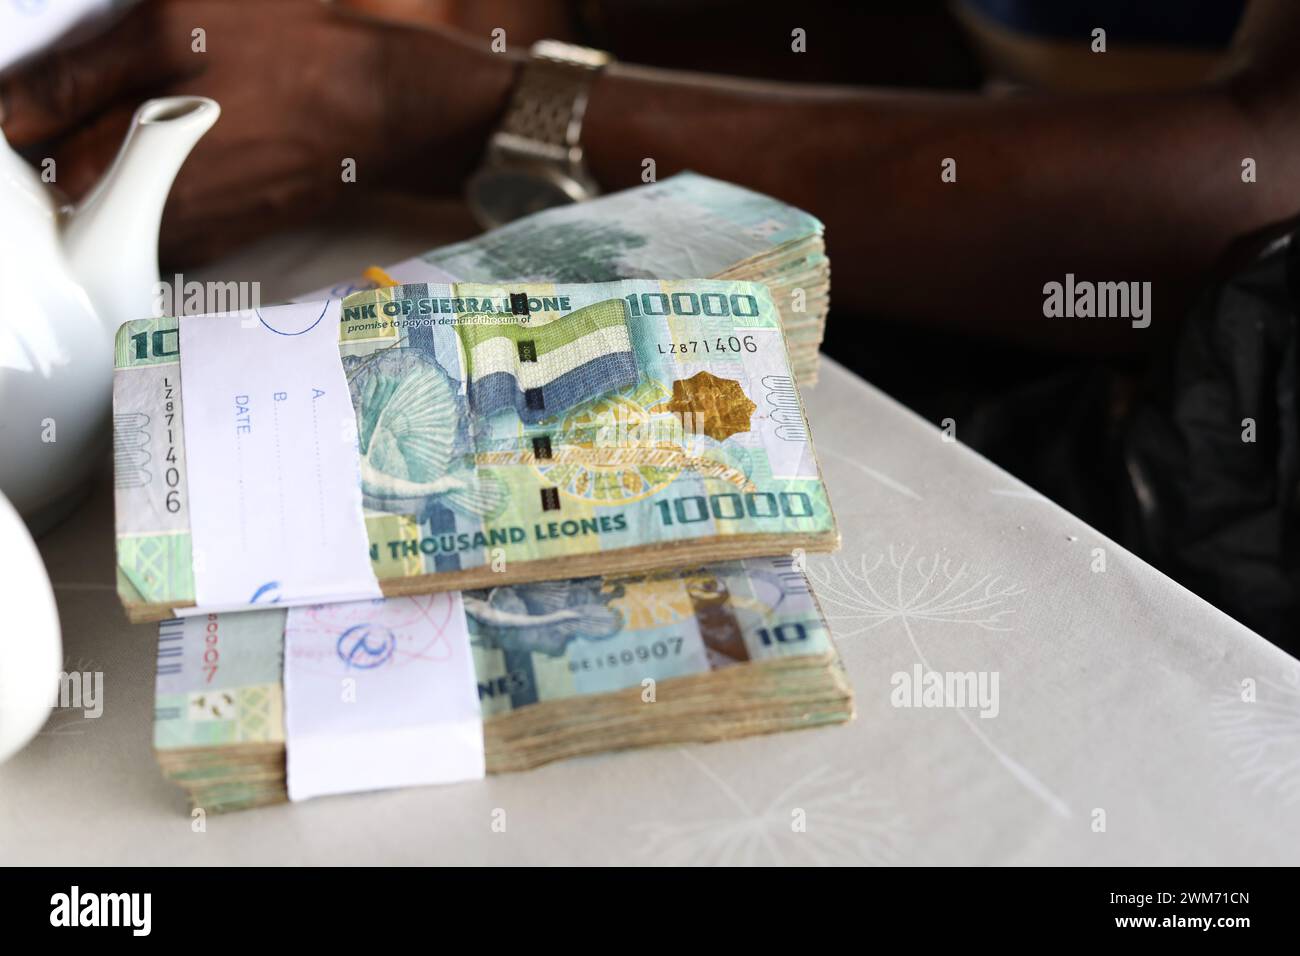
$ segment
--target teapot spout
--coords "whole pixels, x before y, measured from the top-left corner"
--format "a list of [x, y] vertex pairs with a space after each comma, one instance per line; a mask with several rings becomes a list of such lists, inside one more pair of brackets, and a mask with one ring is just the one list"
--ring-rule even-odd
[[220, 114], [220, 106], [210, 98], [179, 96], [150, 100], [136, 111], [130, 131], [113, 163], [95, 187], [71, 213], [64, 232], [64, 252], [75, 276], [88, 294], [103, 322], [113, 331], [124, 321], [152, 315], [158, 279], [158, 236], [164, 204], [176, 174], [199, 138], [211, 127]]

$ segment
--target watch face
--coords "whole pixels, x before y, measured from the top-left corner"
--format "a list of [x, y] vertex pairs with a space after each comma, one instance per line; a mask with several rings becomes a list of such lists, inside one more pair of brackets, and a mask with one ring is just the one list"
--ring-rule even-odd
[[467, 185], [467, 194], [475, 215], [489, 229], [544, 209], [585, 199], [591, 193], [579, 181], [557, 172], [498, 168], [483, 168], [473, 176]]

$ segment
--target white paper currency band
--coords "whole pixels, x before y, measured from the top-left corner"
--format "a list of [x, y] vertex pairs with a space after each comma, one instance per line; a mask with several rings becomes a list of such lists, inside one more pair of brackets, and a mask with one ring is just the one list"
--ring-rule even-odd
[[290, 609], [285, 622], [284, 675], [288, 794], [295, 800], [328, 794], [465, 781], [485, 777], [485, 751], [477, 679], [461, 595], [452, 593]]
[[269, 604], [293, 605], [331, 600], [378, 597], [381, 593], [372, 568], [362, 508], [354, 414], [338, 348], [338, 300], [261, 308], [250, 312], [184, 317], [179, 322], [181, 385], [197, 610], [226, 609]]

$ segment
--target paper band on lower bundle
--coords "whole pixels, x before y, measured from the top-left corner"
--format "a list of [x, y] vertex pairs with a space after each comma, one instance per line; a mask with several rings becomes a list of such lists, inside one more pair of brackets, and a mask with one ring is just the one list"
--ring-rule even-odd
[[290, 609], [284, 626], [284, 689], [288, 795], [295, 800], [329, 794], [483, 779], [486, 769], [483, 729], [475, 668], [461, 594], [451, 593]]
[[359, 483], [354, 412], [338, 349], [339, 303], [334, 300], [257, 309], [250, 312], [184, 317], [179, 320], [180, 376], [190, 527], [193, 544], [195, 612], [271, 604], [296, 604], [379, 596], [381, 592], [371, 564]]
[[583, 402], [636, 383], [638, 372], [627, 324], [627, 308], [622, 299], [611, 299], [580, 308], [559, 319], [543, 324], [513, 322], [494, 324], [485, 321], [491, 316], [467, 316], [468, 322], [456, 326], [467, 356], [470, 405], [476, 414], [489, 415], [512, 407], [526, 424], [534, 424]]

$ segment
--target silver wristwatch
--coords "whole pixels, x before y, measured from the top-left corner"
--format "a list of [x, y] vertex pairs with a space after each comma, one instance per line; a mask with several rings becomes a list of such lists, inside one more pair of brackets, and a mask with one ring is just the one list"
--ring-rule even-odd
[[613, 58], [606, 52], [544, 39], [534, 44], [501, 125], [489, 140], [484, 161], [467, 184], [467, 197], [474, 215], [485, 228], [492, 228], [539, 210], [591, 198], [600, 192], [584, 165], [580, 136], [591, 81]]

